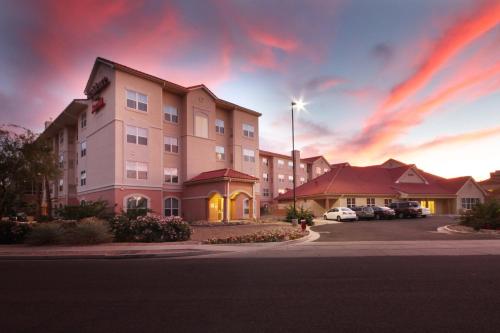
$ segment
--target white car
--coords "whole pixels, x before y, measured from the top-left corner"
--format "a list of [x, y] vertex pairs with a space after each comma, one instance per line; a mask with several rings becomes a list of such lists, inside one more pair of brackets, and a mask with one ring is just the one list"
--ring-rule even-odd
[[337, 208], [333, 208], [324, 213], [324, 219], [327, 220], [336, 220], [340, 222], [340, 221], [349, 220], [354, 221], [358, 220], [358, 219], [355, 212], [349, 208], [345, 207], [339, 207]]
[[431, 215], [431, 211], [430, 209], [425, 207], [421, 207], [422, 212], [421, 214], [422, 218], [424, 218]]

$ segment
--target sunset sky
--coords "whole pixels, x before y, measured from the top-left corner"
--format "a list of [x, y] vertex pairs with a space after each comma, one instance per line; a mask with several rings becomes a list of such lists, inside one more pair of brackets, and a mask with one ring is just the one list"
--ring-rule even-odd
[[376, 164], [392, 157], [445, 177], [472, 175], [478, 180], [486, 179], [490, 172], [500, 168], [500, 1], [456, 0], [258, 1], [137, 1], [10, 1], [0, 0], [0, 123], [15, 123], [41, 132], [45, 120], [56, 117], [73, 98], [82, 98], [84, 86], [96, 57], [100, 56], [183, 85], [205, 84], [219, 97], [260, 112], [261, 148], [283, 153], [291, 151], [290, 101], [294, 98], [303, 98], [308, 104], [296, 119], [296, 143], [303, 156], [323, 154], [333, 163], [347, 161], [354, 165]]

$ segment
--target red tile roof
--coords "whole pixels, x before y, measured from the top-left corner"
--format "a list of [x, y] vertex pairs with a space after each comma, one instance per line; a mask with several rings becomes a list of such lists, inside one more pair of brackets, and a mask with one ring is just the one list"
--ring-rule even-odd
[[[411, 195], [435, 195], [452, 196], [472, 177], [463, 177], [447, 179], [427, 173], [417, 169], [414, 165], [409, 165], [393, 168], [387, 168], [380, 165], [361, 167], [346, 165], [340, 167], [334, 168], [330, 171], [296, 188], [296, 193], [297, 197], [305, 197], [331, 195], [333, 196], [362, 194], [360, 195], [383, 195], [394, 196], [403, 193]], [[426, 183], [395, 183], [409, 168], [413, 168], [418, 175], [425, 179]], [[288, 200], [292, 198], [292, 191], [289, 191], [277, 197], [278, 200]]]
[[199, 182], [217, 180], [221, 180], [227, 178], [227, 179], [236, 180], [251, 181], [253, 182], [258, 181], [258, 178], [252, 176], [235, 170], [228, 168], [220, 169], [201, 173], [185, 183], [195, 182]]

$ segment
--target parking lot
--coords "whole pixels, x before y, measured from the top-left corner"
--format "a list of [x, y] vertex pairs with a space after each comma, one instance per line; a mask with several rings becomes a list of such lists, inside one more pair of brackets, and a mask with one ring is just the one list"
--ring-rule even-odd
[[410, 219], [398, 219], [392, 220], [347, 222], [327, 224], [313, 227], [312, 230], [320, 233], [321, 237], [316, 242], [370, 241], [397, 241], [420, 240], [448, 240], [471, 239], [500, 239], [499, 236], [480, 234], [455, 234], [438, 233], [436, 228], [447, 225], [457, 223], [454, 218], [447, 216], [433, 216], [433, 217]]

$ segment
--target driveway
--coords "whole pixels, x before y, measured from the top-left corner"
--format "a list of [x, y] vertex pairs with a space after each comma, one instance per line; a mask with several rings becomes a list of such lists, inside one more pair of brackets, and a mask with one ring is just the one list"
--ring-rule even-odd
[[360, 241], [400, 241], [423, 240], [446, 240], [477, 239], [500, 239], [498, 236], [479, 234], [446, 234], [437, 232], [438, 227], [456, 223], [455, 219], [447, 216], [436, 216], [427, 218], [387, 220], [377, 221], [362, 221], [327, 224], [314, 227], [311, 229], [320, 233], [320, 237], [316, 242], [337, 242]]

